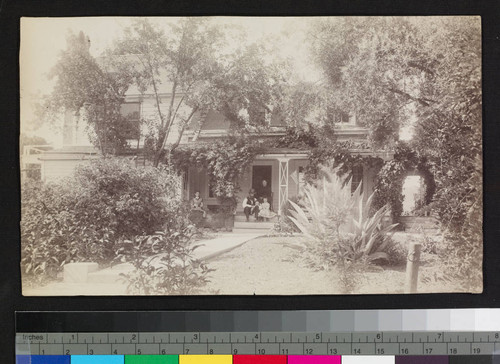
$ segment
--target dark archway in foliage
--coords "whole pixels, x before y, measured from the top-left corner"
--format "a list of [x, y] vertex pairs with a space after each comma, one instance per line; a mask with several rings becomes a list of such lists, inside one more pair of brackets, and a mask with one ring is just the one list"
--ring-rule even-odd
[[428, 206], [431, 202], [436, 190], [436, 186], [433, 174], [431, 172], [426, 158], [414, 150], [404, 143], [399, 143], [395, 151], [394, 158], [386, 162], [379, 171], [376, 181], [375, 188], [374, 207], [379, 208], [386, 204], [391, 205], [391, 214], [393, 221], [397, 222], [403, 211], [403, 185], [407, 176], [412, 175], [417, 175], [421, 176], [426, 187], [423, 202], [423, 206]]

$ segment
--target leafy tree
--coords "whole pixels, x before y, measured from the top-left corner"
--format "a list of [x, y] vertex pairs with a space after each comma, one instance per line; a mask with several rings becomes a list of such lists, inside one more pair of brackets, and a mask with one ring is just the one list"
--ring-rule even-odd
[[450, 268], [447, 272], [463, 280], [467, 286], [480, 284], [482, 235], [481, 230], [482, 182], [481, 81], [481, 34], [479, 18], [468, 17], [442, 18], [358, 18], [326, 20], [315, 27], [313, 49], [318, 64], [322, 67], [333, 90], [331, 94], [333, 105], [345, 110], [355, 110], [360, 123], [369, 126], [374, 144], [386, 143], [397, 136], [397, 130], [405, 123], [405, 119], [414, 119], [415, 134], [409, 145], [421, 154], [434, 178], [437, 187], [431, 207], [437, 213], [447, 237], [446, 241], [458, 257], [455, 262], [462, 260], [461, 269]]
[[125, 147], [127, 137], [127, 119], [121, 115], [120, 107], [123, 102], [125, 93], [129, 86], [131, 79], [120, 72], [109, 72], [89, 53], [90, 41], [82, 32], [77, 35], [70, 33], [67, 38], [67, 48], [61, 53], [58, 61], [51, 71], [48, 77], [57, 79], [53, 91], [46, 99], [42, 105], [37, 105], [43, 119], [54, 122], [61, 113], [70, 113], [79, 118], [86, 119], [89, 128], [88, 132], [92, 142], [103, 154], [110, 153], [116, 153]]
[[[279, 69], [265, 61], [263, 48], [257, 45], [252, 45], [235, 50], [226, 50], [222, 30], [204, 18], [184, 18], [176, 24], [170, 24], [167, 33], [146, 19], [136, 20], [132, 26], [126, 29], [124, 38], [117, 42], [113, 54], [128, 56], [128, 71], [132, 76], [141, 93], [154, 97], [155, 115], [147, 123], [147, 144], [151, 146], [154, 165], [157, 165], [178, 146], [184, 132], [194, 119], [197, 113], [202, 114], [195, 128], [199, 130], [203, 122], [203, 115], [210, 110], [218, 111], [235, 127], [250, 129], [266, 125], [265, 111], [269, 111], [279, 80]], [[160, 84], [166, 84], [170, 90], [169, 99], [163, 100], [160, 91]], [[174, 142], [168, 145], [169, 138], [177, 130], [177, 135]], [[167, 106], [161, 107], [165, 101]]]
[[404, 124], [407, 117], [405, 107], [410, 102], [428, 104], [427, 100], [419, 95], [414, 85], [422, 70], [411, 66], [415, 62], [420, 61], [421, 57], [419, 34], [416, 27], [405, 18], [361, 18], [334, 18], [318, 22], [311, 31], [312, 48], [313, 56], [320, 68], [325, 72], [327, 89], [324, 98], [325, 105], [331, 109], [355, 114], [359, 124], [369, 127], [372, 140], [376, 146], [380, 147], [397, 138], [400, 126]]

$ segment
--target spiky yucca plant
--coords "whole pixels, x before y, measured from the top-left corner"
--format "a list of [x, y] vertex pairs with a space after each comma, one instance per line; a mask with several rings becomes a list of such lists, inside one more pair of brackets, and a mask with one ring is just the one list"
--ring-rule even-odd
[[397, 223], [383, 228], [382, 222], [389, 209], [387, 205], [370, 215], [371, 204], [373, 200], [373, 194], [366, 199], [361, 191], [361, 184], [352, 194], [351, 189], [352, 180], [345, 175], [339, 175], [340, 166], [335, 168], [322, 167], [322, 178], [315, 184], [305, 185], [304, 192], [303, 208], [291, 200], [290, 218], [305, 236], [309, 238], [304, 248], [321, 245], [322, 249], [330, 250], [331, 258], [354, 262], [363, 260], [369, 262], [389, 258], [385, 250], [389, 247], [390, 233]]

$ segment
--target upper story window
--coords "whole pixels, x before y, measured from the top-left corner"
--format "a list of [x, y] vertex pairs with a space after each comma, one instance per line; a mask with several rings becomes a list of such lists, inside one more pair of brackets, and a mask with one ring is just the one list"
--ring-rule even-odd
[[326, 118], [328, 122], [343, 125], [350, 125], [355, 124], [355, 117], [347, 112], [331, 107], [328, 107], [326, 113]]
[[350, 123], [350, 118], [348, 113], [344, 112], [337, 112], [334, 116], [334, 122], [337, 123], [341, 123], [343, 124]]
[[126, 119], [126, 121], [123, 126], [123, 132], [127, 139], [138, 139], [140, 136], [140, 102], [128, 102], [121, 104], [120, 111], [121, 115]]

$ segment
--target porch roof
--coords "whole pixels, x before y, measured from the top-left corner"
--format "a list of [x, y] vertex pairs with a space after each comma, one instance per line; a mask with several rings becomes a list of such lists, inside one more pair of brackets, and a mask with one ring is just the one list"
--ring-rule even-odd
[[[290, 148], [266, 148], [264, 153], [260, 154], [257, 158], [278, 158], [307, 159], [309, 156], [309, 150], [304, 149]], [[349, 152], [354, 155], [368, 156], [379, 157], [385, 160], [391, 159], [394, 153], [391, 151], [380, 151], [369, 149], [354, 148], [349, 150]]]
[[92, 146], [65, 146], [65, 147], [58, 149], [43, 152], [43, 153], [38, 155], [38, 160], [74, 160], [93, 159], [99, 157], [99, 151]]
[[264, 153], [257, 156], [257, 159], [279, 158], [302, 159], [307, 159], [309, 154], [309, 150], [304, 150], [293, 148], [266, 148]]

